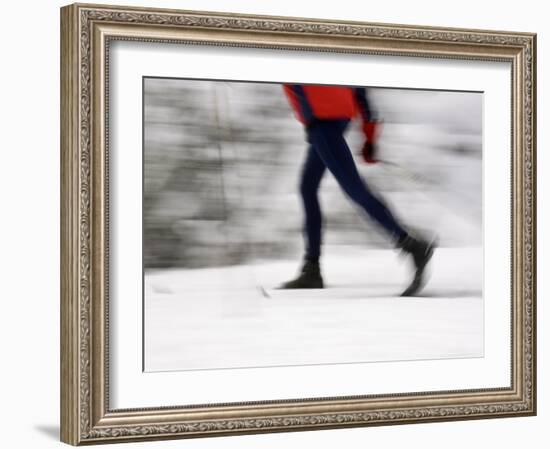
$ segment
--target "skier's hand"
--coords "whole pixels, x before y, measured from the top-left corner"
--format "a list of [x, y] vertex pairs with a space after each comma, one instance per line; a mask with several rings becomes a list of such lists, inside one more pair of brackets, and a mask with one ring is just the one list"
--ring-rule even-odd
[[363, 146], [361, 152], [363, 158], [366, 163], [371, 164], [377, 162], [377, 143], [378, 135], [380, 131], [380, 122], [376, 121], [364, 121], [362, 128], [363, 132], [366, 138], [366, 141]]
[[373, 164], [379, 161], [376, 158], [377, 149], [377, 145], [369, 141], [366, 141], [363, 146], [362, 149], [361, 153], [364, 161], [368, 164]]

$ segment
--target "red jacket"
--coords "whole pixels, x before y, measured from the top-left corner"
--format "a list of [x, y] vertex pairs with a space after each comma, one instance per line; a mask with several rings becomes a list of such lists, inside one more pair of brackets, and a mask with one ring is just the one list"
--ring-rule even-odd
[[288, 85], [283, 85], [284, 91], [299, 121], [306, 124], [310, 123], [313, 119], [351, 119], [356, 116], [359, 111], [366, 122], [370, 114], [363, 89], [339, 86], [303, 85], [294, 84]]

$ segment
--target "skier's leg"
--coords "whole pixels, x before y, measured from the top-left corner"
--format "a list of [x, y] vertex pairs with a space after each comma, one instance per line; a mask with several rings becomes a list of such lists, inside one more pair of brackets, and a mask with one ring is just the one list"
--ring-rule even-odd
[[282, 284], [280, 288], [289, 289], [319, 288], [323, 288], [323, 280], [321, 275], [319, 262], [321, 243], [322, 216], [318, 198], [318, 191], [320, 183], [326, 168], [323, 162], [311, 145], [308, 149], [305, 162], [301, 173], [299, 189], [304, 209], [304, 234], [306, 249], [304, 261], [298, 276], [292, 280]]
[[322, 121], [309, 128], [309, 140], [327, 167], [335, 177], [341, 187], [351, 199], [359, 205], [391, 235], [399, 248], [412, 256], [415, 269], [414, 279], [401, 295], [405, 296], [414, 296], [424, 286], [424, 270], [434, 251], [435, 242], [427, 242], [409, 235], [398, 222], [385, 204], [371, 192], [359, 174], [348, 146], [343, 136], [343, 129], [341, 121]]
[[308, 134], [311, 143], [326, 166], [334, 176], [344, 192], [387, 231], [396, 242], [406, 237], [407, 233], [395, 218], [389, 209], [368, 187], [357, 171], [351, 152], [343, 136], [341, 121], [322, 121], [311, 127]]
[[319, 261], [321, 246], [322, 216], [318, 196], [318, 191], [320, 183], [326, 168], [323, 162], [312, 146], [309, 146], [305, 162], [302, 169], [299, 188], [304, 210], [304, 236], [306, 243], [306, 260]]

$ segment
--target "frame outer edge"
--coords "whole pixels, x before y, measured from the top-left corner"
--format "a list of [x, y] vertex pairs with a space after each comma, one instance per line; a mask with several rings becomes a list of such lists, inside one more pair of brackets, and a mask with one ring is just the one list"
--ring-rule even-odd
[[538, 395], [537, 394], [538, 383], [537, 368], [537, 308], [537, 60], [537, 34], [531, 35], [531, 50], [532, 54], [530, 95], [531, 99], [531, 119], [530, 117], [531, 131], [529, 137], [531, 140], [531, 187], [532, 191], [531, 202], [531, 221], [532, 253], [531, 258], [532, 276], [531, 280], [532, 306], [532, 319], [531, 323], [532, 329], [532, 354], [533, 358], [530, 363], [532, 367], [531, 375], [532, 389], [532, 412], [533, 416], [537, 416]]
[[[506, 405], [499, 413], [500, 404], [473, 404], [473, 415], [457, 413], [441, 414], [409, 417], [408, 410], [398, 410], [402, 418], [389, 411], [379, 411], [379, 419], [371, 420], [366, 412], [356, 413], [357, 419], [343, 422], [335, 421], [332, 415], [296, 416], [286, 423], [273, 416], [238, 421], [234, 420], [141, 424], [104, 422], [105, 428], [101, 423], [105, 410], [97, 397], [104, 394], [103, 379], [98, 377], [105, 353], [96, 345], [101, 342], [103, 321], [96, 321], [98, 310], [102, 309], [104, 298], [98, 295], [102, 247], [95, 245], [102, 232], [96, 213], [101, 204], [101, 192], [96, 191], [102, 184], [95, 177], [101, 174], [102, 159], [97, 157], [97, 133], [88, 118], [94, 118], [101, 99], [91, 76], [97, 76], [98, 62], [89, 48], [95, 46], [91, 24], [110, 20], [110, 13], [117, 13], [125, 23], [145, 21], [148, 26], [165, 17], [172, 10], [75, 4], [61, 8], [61, 440], [72, 445], [240, 434], [376, 425], [400, 424], [410, 422], [444, 421], [455, 416], [453, 420], [504, 417]], [[521, 169], [520, 185], [532, 191], [532, 201], [536, 201], [535, 139], [536, 133], [535, 96], [536, 36], [530, 33], [503, 33], [471, 29], [474, 34], [487, 34], [487, 43], [500, 50], [509, 49], [515, 53], [516, 70], [522, 66], [515, 86], [522, 101], [518, 107], [516, 146], [526, 152], [525, 137], [531, 139], [531, 177], [525, 169], [522, 158], [518, 158]], [[532, 324], [532, 348], [535, 355], [536, 255], [536, 203], [528, 202], [521, 196], [518, 219], [523, 223], [526, 203], [533, 206], [529, 210], [532, 221], [531, 233], [527, 236], [524, 230], [514, 238], [522, 249], [522, 238], [531, 237], [533, 252], [519, 259], [523, 268], [531, 268], [532, 279], [524, 285], [531, 291], [532, 316], [518, 302], [518, 326]], [[515, 349], [522, 362], [520, 372], [516, 373], [516, 387], [520, 386], [520, 397], [509, 399], [521, 402], [508, 416], [526, 415], [536, 411], [536, 360], [524, 361], [522, 349], [528, 349], [523, 337]], [[176, 15], [207, 16], [186, 26], [196, 29], [206, 28], [209, 32], [223, 26], [225, 19], [274, 21], [279, 18], [208, 12], [173, 11]], [[424, 42], [420, 53], [427, 53], [432, 31], [444, 41], [454, 47], [443, 29], [397, 25], [413, 35], [392, 35], [391, 40]], [[310, 34], [329, 34], [331, 30], [316, 31], [316, 25], [334, 28], [336, 22], [286, 17], [281, 19], [296, 21], [295, 31], [302, 36]], [[479, 46], [478, 42], [467, 36], [459, 39], [462, 45]], [[133, 17], [137, 11], [159, 12], [158, 16]], [[532, 65], [525, 65], [525, 48], [532, 50]], [[521, 113], [529, 103], [533, 110], [530, 117]], [[261, 22], [253, 31], [270, 32]], [[87, 15], [87, 7], [101, 11], [99, 15]], [[246, 26], [239, 22], [230, 29], [235, 32]], [[350, 31], [344, 28], [336, 35], [351, 36]], [[525, 389], [525, 381], [532, 381], [533, 390]], [[526, 120], [532, 127], [529, 134], [525, 132]], [[524, 82], [531, 69], [531, 83]], [[533, 401], [526, 402], [530, 397], [529, 392], [533, 393]], [[524, 298], [520, 287], [518, 299]], [[470, 30], [454, 30], [463, 34]]]
[[78, 271], [79, 261], [78, 232], [79, 228], [78, 219], [79, 152], [78, 143], [79, 130], [78, 109], [78, 70], [78, 29], [77, 8], [73, 5], [60, 8], [60, 47], [61, 52], [60, 67], [61, 80], [60, 85], [60, 154], [61, 164], [60, 195], [61, 199], [60, 234], [61, 249], [60, 260], [60, 287], [61, 299], [60, 321], [61, 325], [60, 340], [61, 351], [60, 358], [60, 437], [61, 441], [75, 446], [80, 442], [79, 421], [79, 304]]
[[538, 38], [535, 34], [533, 37], [533, 56], [535, 62], [532, 67], [533, 73], [533, 113], [532, 117], [533, 127], [533, 177], [534, 181], [533, 190], [534, 205], [533, 212], [533, 235], [534, 255], [533, 284], [533, 296], [534, 300], [533, 315], [533, 334], [534, 338], [533, 345], [533, 351], [535, 356], [533, 372], [533, 386], [534, 390], [533, 407], [534, 414], [537, 415], [538, 399], [537, 391], [538, 387], [537, 358], [537, 352], [538, 348], [537, 343], [538, 339], [537, 330], [538, 329], [537, 316], [538, 299], [537, 292], [537, 214], [537, 125], [537, 60]]

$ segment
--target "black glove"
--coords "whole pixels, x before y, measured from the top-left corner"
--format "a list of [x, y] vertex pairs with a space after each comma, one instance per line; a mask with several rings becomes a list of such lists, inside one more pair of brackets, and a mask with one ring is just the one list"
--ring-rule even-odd
[[380, 123], [376, 121], [367, 121], [363, 123], [362, 129], [366, 139], [361, 151], [362, 156], [365, 162], [369, 164], [375, 163], [378, 161], [376, 157], [377, 155], [377, 139], [380, 129]]
[[366, 141], [363, 146], [362, 151], [362, 156], [364, 160], [367, 164], [372, 164], [378, 162], [376, 158], [377, 152], [377, 145], [369, 141]]

